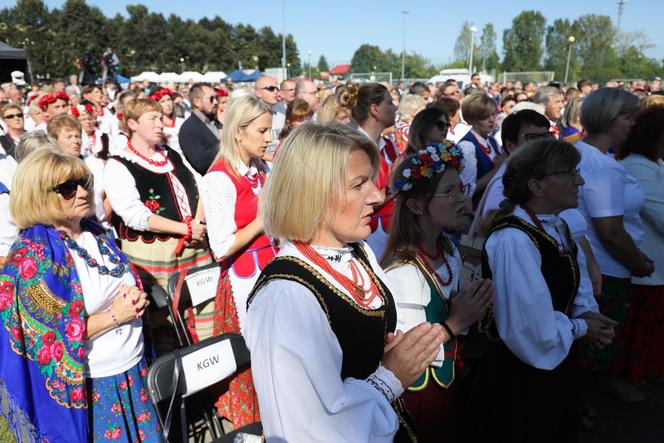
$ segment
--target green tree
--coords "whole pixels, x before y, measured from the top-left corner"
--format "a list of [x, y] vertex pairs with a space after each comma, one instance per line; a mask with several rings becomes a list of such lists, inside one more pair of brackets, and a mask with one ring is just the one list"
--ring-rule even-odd
[[499, 67], [499, 58], [496, 49], [496, 33], [492, 23], [487, 23], [483, 28], [478, 52], [479, 58], [478, 62], [481, 62], [482, 71], [493, 70], [497, 70]]
[[503, 35], [504, 58], [503, 63], [503, 68], [507, 71], [534, 71], [539, 70], [543, 52], [543, 40], [546, 28], [545, 29], [546, 20], [540, 12], [536, 11], [524, 11], [513, 19], [511, 28], [504, 30]]
[[351, 72], [358, 73], [365, 73], [379, 70], [389, 64], [385, 53], [377, 46], [366, 44], [362, 44], [355, 52], [351, 60]]
[[318, 70], [322, 72], [326, 72], [329, 71], [329, 66], [325, 56], [323, 55], [321, 55], [318, 62]]
[[[555, 72], [555, 79], [564, 80], [564, 72], [566, 68], [567, 57], [570, 46], [569, 38], [573, 37], [577, 38], [575, 27], [568, 19], [556, 19], [551, 26], [547, 27], [546, 43], [545, 41], [546, 53], [544, 69]], [[578, 79], [578, 51], [576, 51], [573, 42], [572, 47], [568, 80]]]
[[[471, 38], [474, 38], [474, 34], [471, 30], [472, 23], [466, 20], [462, 24], [460, 32], [456, 40], [454, 48], [454, 55], [455, 61], [459, 61], [464, 60], [467, 64], [470, 53]], [[475, 43], [472, 44], [476, 47]]]
[[582, 63], [580, 69], [580, 75], [601, 82], [621, 76], [620, 63], [614, 47], [615, 30], [610, 17], [592, 14], [579, 17], [574, 23], [575, 39], [574, 48], [577, 52], [579, 59]]

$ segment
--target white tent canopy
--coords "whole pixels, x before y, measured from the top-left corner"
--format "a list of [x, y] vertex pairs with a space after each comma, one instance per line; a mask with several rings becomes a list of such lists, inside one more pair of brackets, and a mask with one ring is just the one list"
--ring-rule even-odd
[[139, 81], [160, 82], [160, 75], [155, 72], [151, 71], [147, 71], [143, 72], [137, 76], [131, 78], [132, 82], [137, 81]]
[[204, 78], [203, 74], [200, 73], [195, 71], [186, 71], [181, 74], [180, 75], [180, 82], [186, 82], [190, 81], [197, 82], [203, 82]]
[[204, 80], [202, 81], [209, 83], [217, 83], [225, 79], [228, 76], [222, 71], [210, 71], [212, 72], [208, 72], [203, 75]]
[[180, 75], [174, 72], [164, 72], [159, 75], [160, 79], [160, 82], [170, 82], [177, 83], [181, 82], [181, 78]]

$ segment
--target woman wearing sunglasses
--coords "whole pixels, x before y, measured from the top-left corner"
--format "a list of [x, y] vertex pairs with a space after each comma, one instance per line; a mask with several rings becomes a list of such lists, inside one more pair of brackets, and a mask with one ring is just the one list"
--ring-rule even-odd
[[490, 305], [493, 286], [489, 280], [477, 281], [469, 288], [458, 293], [462, 261], [459, 252], [445, 236], [443, 231], [458, 232], [465, 222], [463, 214], [466, 209], [466, 199], [459, 175], [464, 163], [462, 152], [450, 142], [431, 144], [404, 159], [396, 170], [393, 186], [397, 193], [392, 225], [384, 258], [381, 263], [392, 283], [397, 313], [397, 329], [406, 332], [423, 322], [440, 323], [445, 331], [445, 342], [440, 346], [437, 357], [406, 390], [403, 395], [406, 406], [415, 422], [420, 442], [453, 441], [459, 439], [455, 403], [456, 374], [462, 366], [462, 345], [456, 336], [480, 319]]
[[0, 372], [3, 413], [18, 441], [162, 441], [153, 406], [146, 393], [144, 379], [147, 373], [141, 317], [149, 304], [138, 277], [131, 272], [128, 259], [101, 227], [88, 219], [92, 212], [92, 175], [82, 160], [67, 154], [46, 149], [33, 152], [18, 167], [10, 202], [14, 222], [23, 231], [12, 248], [0, 278], [0, 351], [3, 358]]
[[[113, 210], [113, 223], [122, 241], [122, 250], [136, 266], [146, 285], [157, 284], [166, 289], [169, 277], [177, 272], [211, 263], [211, 255], [204, 245], [207, 231], [204, 223], [202, 204], [199, 200], [199, 187], [195, 176], [186, 166], [181, 156], [169, 147], [160, 144], [163, 136], [162, 109], [158, 102], [148, 99], [136, 99], [126, 104], [123, 116], [130, 137], [124, 150], [109, 158], [104, 171], [107, 195]], [[210, 302], [197, 314], [193, 332], [202, 339], [211, 336], [212, 311], [213, 306]]]
[[0, 108], [0, 116], [7, 129], [6, 133], [0, 136], [0, 143], [1, 147], [4, 152], [0, 152], [12, 157], [15, 158], [14, 152], [15, 148], [19, 141], [21, 136], [26, 132], [24, 126], [24, 114], [20, 106], [11, 103], [7, 103]]
[[412, 121], [409, 132], [409, 141], [405, 153], [407, 155], [417, 153], [422, 146], [440, 143], [446, 139], [450, 126], [448, 115], [442, 109], [431, 107], [423, 110], [416, 114]]

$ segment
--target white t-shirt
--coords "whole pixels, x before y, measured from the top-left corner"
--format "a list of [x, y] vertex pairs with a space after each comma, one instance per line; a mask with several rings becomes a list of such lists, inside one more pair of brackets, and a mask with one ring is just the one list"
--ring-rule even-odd
[[[114, 328], [102, 335], [87, 341], [85, 348], [86, 361], [85, 376], [92, 378], [106, 377], [119, 374], [129, 369], [138, 363], [142, 357], [143, 351], [142, 320], [135, 318], [131, 321], [123, 324], [118, 328]], [[127, 272], [120, 277], [99, 274], [98, 269], [88, 266], [85, 260], [79, 256], [77, 252], [70, 250], [81, 285], [86, 312], [90, 315], [108, 311], [122, 283], [132, 287], [137, 285], [131, 273]], [[84, 231], [76, 240], [77, 244], [86, 250], [90, 256], [111, 270], [117, 266], [110, 261], [109, 257], [100, 253], [95, 236], [88, 231]]]
[[629, 270], [613, 258], [603, 246], [593, 226], [591, 219], [618, 216], [623, 216], [624, 229], [638, 246], [642, 239], [645, 231], [639, 213], [645, 201], [645, 193], [635, 178], [629, 175], [623, 166], [611, 156], [580, 140], [576, 146], [582, 157], [579, 166], [580, 171], [585, 183], [580, 189], [579, 198], [579, 210], [586, 220], [588, 227], [587, 235], [598, 264], [603, 275], [620, 278], [630, 278], [631, 274]]

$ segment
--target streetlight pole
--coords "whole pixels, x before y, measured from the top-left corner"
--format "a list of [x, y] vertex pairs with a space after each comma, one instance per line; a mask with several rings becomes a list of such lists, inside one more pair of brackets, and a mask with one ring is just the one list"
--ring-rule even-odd
[[402, 10], [401, 12], [403, 15], [403, 19], [402, 42], [402, 49], [401, 72], [401, 79], [403, 82], [405, 75], [405, 59], [406, 51], [405, 47], [406, 33], [406, 17], [409, 13], [408, 11]]
[[570, 66], [571, 54], [572, 46], [575, 41], [575, 37], [571, 35], [568, 39], [569, 45], [568, 49], [568, 53], [565, 72], [564, 80], [564, 84], [568, 82], [569, 67]]
[[311, 79], [311, 60], [312, 50], [308, 51], [308, 78]]
[[469, 75], [472, 75], [473, 69], [473, 62], [474, 40], [474, 36], [477, 31], [477, 29], [473, 24], [470, 28], [471, 36], [470, 48], [469, 65], [468, 69]]
[[286, 42], [285, 19], [285, 0], [282, 0], [282, 61], [281, 59], [282, 74], [284, 77], [284, 79], [288, 78], [288, 73], [286, 63]]

